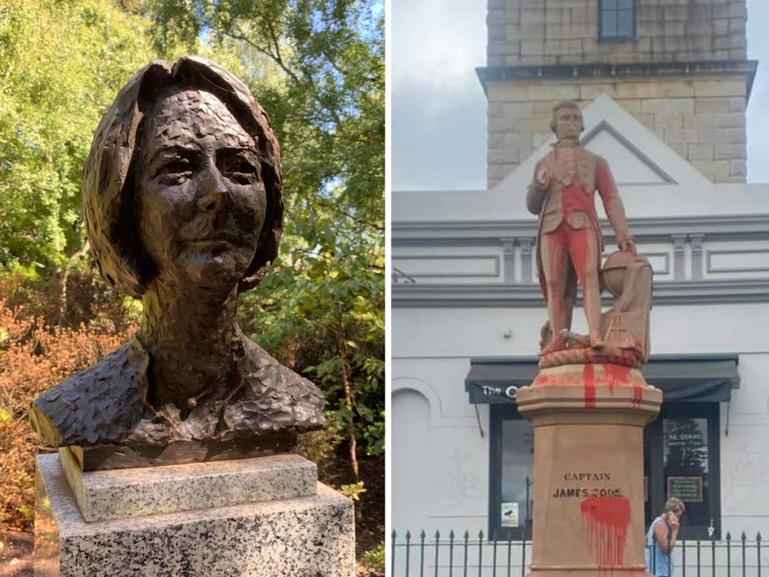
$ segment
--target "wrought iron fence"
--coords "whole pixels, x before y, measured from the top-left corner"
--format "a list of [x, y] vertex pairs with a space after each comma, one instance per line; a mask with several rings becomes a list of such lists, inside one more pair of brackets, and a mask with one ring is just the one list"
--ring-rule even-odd
[[[528, 574], [531, 555], [531, 541], [497, 541], [485, 539], [483, 530], [472, 538], [469, 532], [456, 533], [452, 531], [444, 535], [438, 532], [428, 536], [425, 531], [415, 534], [408, 531], [401, 535], [394, 530], [391, 535], [389, 577], [523, 577]], [[769, 547], [764, 546], [760, 532], [751, 540], [744, 531], [737, 539], [728, 532], [723, 540], [680, 541], [673, 550], [672, 561], [673, 577], [761, 577], [769, 564]]]

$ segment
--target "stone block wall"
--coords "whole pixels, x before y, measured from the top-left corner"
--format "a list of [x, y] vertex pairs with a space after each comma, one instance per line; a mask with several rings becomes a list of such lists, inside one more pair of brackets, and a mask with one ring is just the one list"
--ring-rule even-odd
[[598, 42], [598, 0], [488, 0], [488, 30], [487, 67], [506, 66], [586, 63], [618, 63], [741, 60], [746, 59], [746, 0], [637, 0], [636, 39], [624, 42]]
[[[714, 182], [744, 182], [746, 177], [746, 129], [745, 125], [746, 89], [745, 77], [703, 76], [692, 78], [648, 76], [640, 77], [627, 77], [614, 81], [586, 78], [489, 82], [485, 85], [488, 101], [487, 164], [487, 181], [491, 189], [549, 138], [552, 106], [560, 99], [572, 99], [586, 105], [605, 92], [653, 131], [664, 141]], [[548, 6], [560, 0], [548, 0]]]

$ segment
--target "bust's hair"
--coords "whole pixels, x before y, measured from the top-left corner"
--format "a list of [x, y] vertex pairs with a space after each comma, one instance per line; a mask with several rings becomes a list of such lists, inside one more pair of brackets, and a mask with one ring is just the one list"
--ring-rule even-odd
[[154, 101], [170, 87], [205, 90], [220, 99], [243, 128], [256, 142], [267, 203], [265, 219], [253, 258], [238, 288], [242, 291], [256, 286], [277, 254], [282, 230], [283, 213], [282, 186], [279, 145], [265, 113], [242, 82], [217, 64], [198, 57], [184, 57], [172, 65], [163, 61], [153, 61], [128, 81], [104, 115], [96, 131], [84, 169], [83, 182], [83, 206], [87, 235], [101, 274], [118, 290], [138, 298], [143, 294], [155, 270], [138, 238], [134, 178], [138, 147], [144, 116], [151, 111]]
[[555, 104], [552, 110], [552, 117], [550, 125], [551, 131], [555, 134], [558, 111], [565, 108], [571, 108], [577, 110], [580, 114], [580, 131], [584, 131], [584, 119], [583, 121], [581, 110], [579, 106], [576, 101], [570, 100], [562, 100]]

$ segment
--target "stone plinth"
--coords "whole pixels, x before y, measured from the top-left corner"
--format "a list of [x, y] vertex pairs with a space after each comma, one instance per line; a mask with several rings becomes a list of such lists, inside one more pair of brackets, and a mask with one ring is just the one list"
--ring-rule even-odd
[[646, 384], [639, 370], [609, 365], [572, 365], [541, 371], [533, 385], [519, 390], [517, 396], [518, 411], [533, 424], [534, 432], [534, 488], [533, 543], [531, 575], [538, 577], [591, 577], [609, 570], [616, 577], [639, 577], [644, 574], [644, 540], [643, 427], [657, 415], [662, 399], [662, 392]]
[[84, 520], [88, 522], [116, 519], [171, 512], [178, 512], [315, 495], [318, 470], [314, 463], [297, 455], [280, 455], [258, 458], [134, 469], [124, 469], [83, 473], [67, 448], [60, 448], [60, 463]]
[[[84, 473], [68, 472], [80, 494], [76, 501], [57, 454], [39, 456], [37, 462], [37, 505], [35, 535], [35, 577], [63, 576], [116, 577], [216, 576], [249, 577], [296, 576], [353, 577], [355, 560], [353, 502], [316, 481], [314, 465], [295, 455], [187, 465]], [[90, 516], [101, 520], [86, 523], [77, 502]], [[190, 473], [185, 484], [185, 468]]]

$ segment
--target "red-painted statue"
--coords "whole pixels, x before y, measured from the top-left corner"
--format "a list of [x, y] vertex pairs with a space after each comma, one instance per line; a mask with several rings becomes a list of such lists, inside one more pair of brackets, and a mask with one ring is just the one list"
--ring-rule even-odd
[[[606, 345], [606, 319], [601, 316], [601, 258], [603, 242], [594, 201], [594, 192], [599, 192], [607, 216], [615, 232], [620, 250], [627, 253], [628, 262], [633, 262], [645, 269], [649, 287], [651, 282], [651, 270], [646, 260], [636, 256], [636, 246], [627, 225], [624, 208], [606, 160], [582, 147], [578, 138], [584, 127], [579, 107], [574, 101], [561, 101], [554, 107], [551, 128], [558, 138], [553, 150], [537, 163], [533, 180], [528, 190], [527, 205], [529, 211], [540, 216], [537, 244], [537, 259], [540, 283], [548, 307], [549, 327], [545, 332], [540, 356], [546, 356], [571, 347], [570, 340], [600, 355]], [[582, 288], [589, 335], [585, 338], [570, 333], [573, 307], [576, 301], [577, 281]], [[641, 342], [619, 348], [634, 348], [637, 356], [645, 357], [648, 347]], [[646, 329], [635, 341], [646, 341], [649, 333]], [[608, 319], [616, 326], [617, 319]]]
[[[558, 139], [552, 151], [539, 161], [526, 199], [529, 210], [539, 215], [537, 258], [541, 286], [547, 303], [549, 321], [543, 329], [538, 373], [531, 384], [517, 390], [516, 403], [519, 413], [533, 424], [534, 442], [533, 543], [529, 577], [557, 577], [599, 575], [608, 572], [627, 577], [644, 577], [643, 468], [643, 427], [658, 414], [663, 393], [647, 384], [640, 369], [649, 352], [649, 325], [652, 291], [652, 269], [648, 260], [636, 253], [636, 246], [627, 226], [624, 208], [606, 160], [581, 147], [579, 137], [583, 127], [581, 113], [575, 102], [565, 101], [554, 106], [551, 126]], [[603, 242], [595, 206], [595, 191], [600, 197], [620, 248], [602, 261]], [[576, 302], [577, 284], [582, 287], [588, 335], [571, 332], [572, 310]], [[575, 485], [572, 470], [602, 472]], [[614, 298], [611, 308], [601, 311], [601, 289], [606, 289]]]

